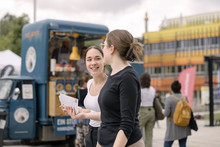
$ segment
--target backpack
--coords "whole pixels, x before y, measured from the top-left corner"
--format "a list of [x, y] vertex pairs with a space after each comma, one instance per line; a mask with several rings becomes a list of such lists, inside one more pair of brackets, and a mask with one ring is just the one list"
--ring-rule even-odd
[[155, 110], [155, 114], [156, 120], [163, 120], [165, 116], [164, 115], [162, 111], [163, 107], [162, 109], [162, 105], [159, 99], [160, 98], [155, 97], [153, 102], [153, 106]]
[[191, 109], [188, 103], [187, 102], [185, 96], [183, 100], [173, 95], [172, 96], [178, 100], [177, 104], [176, 105], [173, 117], [174, 124], [176, 124], [178, 126], [188, 126], [189, 124], [189, 123], [191, 116]]

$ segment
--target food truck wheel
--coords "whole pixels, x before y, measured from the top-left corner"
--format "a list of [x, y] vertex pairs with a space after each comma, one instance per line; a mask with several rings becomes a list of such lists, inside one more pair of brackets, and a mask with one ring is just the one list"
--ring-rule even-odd
[[68, 141], [68, 143], [69, 147], [75, 147], [75, 137], [77, 136], [73, 135], [70, 135], [67, 141]]

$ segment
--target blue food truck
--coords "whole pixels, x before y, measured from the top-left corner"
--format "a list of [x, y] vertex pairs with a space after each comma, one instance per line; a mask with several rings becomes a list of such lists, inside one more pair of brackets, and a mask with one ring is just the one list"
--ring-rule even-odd
[[21, 140], [26, 143], [37, 142], [43, 143], [43, 142], [66, 141], [70, 146], [74, 146], [75, 131], [74, 127], [78, 120], [73, 120], [60, 110], [59, 93], [63, 93], [74, 97], [77, 87], [77, 82], [81, 79], [85, 78], [88, 74], [82, 69], [82, 65], [78, 64], [81, 59], [82, 61], [82, 49], [87, 45], [99, 45], [105, 38], [105, 36], [109, 31], [107, 27], [103, 25], [78, 22], [55, 20], [49, 19], [30, 24], [24, 26], [22, 30], [22, 47], [21, 51], [22, 63], [20, 76], [11, 76], [0, 79], [0, 112], [8, 112], [4, 120], [0, 118], [1, 128], [4, 128], [4, 133], [3, 138], [7, 140]]

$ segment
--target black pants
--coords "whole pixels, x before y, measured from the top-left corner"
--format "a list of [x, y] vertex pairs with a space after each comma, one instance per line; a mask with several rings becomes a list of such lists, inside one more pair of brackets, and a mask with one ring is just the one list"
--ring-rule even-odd
[[88, 134], [87, 134], [85, 139], [86, 141], [86, 147], [96, 147], [97, 141], [97, 139], [98, 127], [95, 127], [89, 126], [89, 130]]

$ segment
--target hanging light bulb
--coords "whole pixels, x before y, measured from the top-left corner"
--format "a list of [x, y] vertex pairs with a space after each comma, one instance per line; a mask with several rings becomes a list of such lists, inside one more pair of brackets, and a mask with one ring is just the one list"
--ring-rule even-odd
[[70, 60], [79, 60], [80, 58], [80, 56], [78, 52], [78, 47], [76, 45], [76, 38], [78, 38], [79, 34], [77, 33], [73, 33], [74, 41], [74, 46], [72, 47], [72, 51], [69, 57]]

